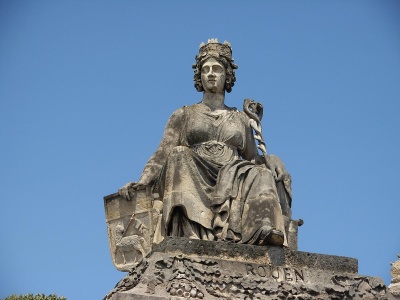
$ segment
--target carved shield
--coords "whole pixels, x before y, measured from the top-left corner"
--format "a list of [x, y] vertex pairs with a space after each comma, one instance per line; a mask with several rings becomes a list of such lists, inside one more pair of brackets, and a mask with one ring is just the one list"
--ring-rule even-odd
[[152, 208], [153, 198], [150, 192], [150, 187], [132, 193], [132, 200], [127, 200], [118, 194], [114, 194], [104, 197], [104, 202], [110, 250], [113, 262], [116, 268], [121, 271], [128, 271], [134, 267], [144, 257], [151, 252], [151, 248], [154, 230], [153, 227], [154, 210]]

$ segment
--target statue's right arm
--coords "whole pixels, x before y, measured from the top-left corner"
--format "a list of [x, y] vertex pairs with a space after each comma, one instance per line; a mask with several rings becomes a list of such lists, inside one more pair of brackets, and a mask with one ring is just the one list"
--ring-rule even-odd
[[141, 186], [145, 186], [152, 185], [159, 174], [166, 160], [170, 153], [173, 148], [179, 145], [180, 139], [181, 130], [184, 124], [184, 109], [180, 108], [172, 114], [168, 121], [161, 141], [158, 148], [155, 153], [151, 156], [145, 166], [139, 181], [137, 182], [130, 182], [125, 185], [120, 189], [118, 193], [128, 199], [129, 199], [129, 189], [140, 189]]

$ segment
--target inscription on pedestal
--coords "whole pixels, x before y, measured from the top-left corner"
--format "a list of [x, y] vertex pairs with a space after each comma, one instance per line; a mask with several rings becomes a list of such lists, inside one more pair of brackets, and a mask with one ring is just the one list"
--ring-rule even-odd
[[[369, 299], [390, 300], [394, 298], [387, 297], [386, 288], [382, 281], [377, 278], [362, 276], [355, 273], [341, 271], [342, 267], [338, 266], [345, 261], [349, 261], [349, 258], [337, 257], [308, 253], [286, 253], [280, 248], [266, 248], [260, 252], [251, 252], [252, 248], [256, 250], [262, 248], [246, 245], [238, 245], [233, 252], [224, 251], [224, 244], [175, 238], [167, 238], [157, 251], [153, 252], [150, 258], [146, 258], [129, 273], [105, 299], [120, 300], [136, 300], [141, 299], [156, 300], [199, 299], [216, 300], [220, 299], [239, 300], [313, 299]], [[212, 245], [218, 256], [200, 256], [192, 252], [201, 251], [208, 254], [207, 249]], [[246, 262], [240, 261], [241, 256], [248, 260]], [[160, 248], [169, 250], [160, 252]], [[245, 257], [245, 252], [250, 254]], [[225, 253], [224, 258], [220, 253]], [[338, 265], [337, 269], [333, 268]]]
[[305, 272], [301, 269], [295, 268], [283, 267], [267, 265], [262, 265], [246, 264], [247, 275], [252, 275], [262, 277], [264, 278], [267, 277], [274, 279], [277, 281], [305, 282], [305, 278], [304, 276]]

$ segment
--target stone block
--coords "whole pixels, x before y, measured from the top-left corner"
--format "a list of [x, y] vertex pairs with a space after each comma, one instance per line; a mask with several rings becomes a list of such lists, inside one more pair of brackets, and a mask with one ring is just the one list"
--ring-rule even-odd
[[123, 300], [146, 299], [150, 300], [207, 299], [211, 300], [220, 299], [262, 300], [273, 299], [394, 299], [386, 290], [386, 286], [380, 278], [357, 275], [357, 260], [352, 258], [295, 251], [285, 248], [274, 246], [260, 246], [246, 245], [222, 242], [212, 242], [173, 237], [167, 237], [159, 246], [134, 269], [117, 284], [116, 288], [107, 295], [104, 299]]

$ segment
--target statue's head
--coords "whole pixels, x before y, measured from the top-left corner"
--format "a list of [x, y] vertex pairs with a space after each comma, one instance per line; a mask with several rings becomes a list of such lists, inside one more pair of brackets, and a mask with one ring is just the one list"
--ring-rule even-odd
[[232, 89], [236, 80], [235, 71], [238, 67], [234, 62], [232, 55], [232, 49], [230, 43], [226, 41], [223, 44], [219, 43], [217, 39], [209, 39], [207, 44], [202, 43], [200, 44], [199, 53], [196, 57], [196, 63], [191, 66], [194, 70], [194, 85], [197, 91], [201, 92], [204, 91], [201, 79], [201, 72], [203, 64], [207, 62], [209, 59], [213, 58], [225, 67], [226, 76], [225, 83], [225, 90], [229, 93]]

